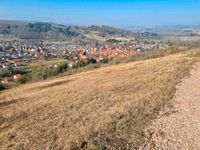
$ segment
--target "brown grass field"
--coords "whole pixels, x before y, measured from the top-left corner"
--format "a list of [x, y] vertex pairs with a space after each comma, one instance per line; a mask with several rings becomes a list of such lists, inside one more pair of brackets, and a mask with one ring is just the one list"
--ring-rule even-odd
[[132, 62], [105, 67], [90, 71], [79, 73], [72, 75], [44, 81], [22, 85], [18, 87], [4, 91], [0, 93], [0, 150], [40, 150], [83, 149], [126, 149], [137, 148], [143, 141], [143, 130], [154, 117], [157, 112], [164, 107], [170, 106], [170, 100], [174, 93], [176, 84], [189, 72], [192, 64], [199, 59], [193, 55], [186, 52], [158, 58]]

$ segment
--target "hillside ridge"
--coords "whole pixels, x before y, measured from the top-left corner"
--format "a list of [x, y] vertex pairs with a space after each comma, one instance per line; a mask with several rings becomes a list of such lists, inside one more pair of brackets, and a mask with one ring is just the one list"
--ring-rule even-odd
[[88, 26], [86, 26], [64, 25], [52, 23], [39, 22], [33, 21], [18, 21], [0, 20], [0, 34], [5, 35], [11, 35], [17, 37], [21, 39], [37, 39], [50, 40], [54, 39], [59, 40], [64, 40], [78, 38], [80, 39], [85, 38], [87, 39], [87, 35], [92, 34], [102, 37], [115, 35], [119, 37], [122, 36], [133, 36], [133, 32], [126, 30], [103, 25], [101, 26], [96, 25]]
[[54, 149], [88, 149], [90, 150], [100, 148], [122, 149], [127, 150], [132, 148], [136, 148], [143, 143], [143, 130], [148, 124], [148, 122], [154, 118], [154, 114], [164, 106], [166, 106], [173, 93], [175, 86], [188, 71], [193, 61], [187, 54], [175, 54], [168, 56], [116, 65], [97, 69], [68, 76], [40, 82], [31, 83], [1, 92], [0, 97], [0, 149]]

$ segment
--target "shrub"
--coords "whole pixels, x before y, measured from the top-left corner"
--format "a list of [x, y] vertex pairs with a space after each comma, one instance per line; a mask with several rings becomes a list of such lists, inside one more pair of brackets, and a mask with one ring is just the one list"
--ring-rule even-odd
[[5, 85], [1, 83], [0, 84], [0, 91], [5, 89]]
[[88, 61], [89, 64], [96, 64], [97, 62], [94, 58], [90, 58]]
[[23, 84], [28, 82], [32, 80], [32, 76], [30, 74], [26, 74], [24, 75], [19, 79], [18, 80], [19, 83]]
[[51, 70], [46, 74], [46, 78], [58, 75], [59, 74], [66, 72], [68, 69], [68, 64], [64, 64], [55, 69]]
[[17, 70], [13, 70], [12, 73], [13, 75], [18, 74], [24, 75], [28, 73], [27, 71], [16, 69]]
[[100, 63], [105, 64], [106, 64], [110, 61], [109, 60], [104, 58], [105, 59], [100, 60]]
[[57, 68], [56, 70], [52, 70], [47, 73], [46, 78], [49, 77], [55, 76], [59, 74], [58, 73]]
[[6, 69], [2, 69], [1, 71], [0, 69], [0, 76], [1, 78], [8, 77], [12, 76], [12, 72], [11, 71]]
[[81, 67], [85, 67], [88, 63], [85, 62], [81, 60], [81, 61], [78, 62], [76, 66], [76, 70], [77, 69]]
[[68, 69], [68, 64], [64, 64], [62, 65], [57, 68], [57, 72], [58, 74], [63, 73]]

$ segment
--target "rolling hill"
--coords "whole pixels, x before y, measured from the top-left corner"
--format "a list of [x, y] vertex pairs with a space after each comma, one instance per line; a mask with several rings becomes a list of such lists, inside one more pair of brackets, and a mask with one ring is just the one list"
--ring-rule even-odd
[[14, 36], [20, 39], [31, 39], [52, 40], [70, 40], [74, 39], [81, 40], [85, 39], [88, 40], [96, 40], [98, 41], [99, 39], [111, 36], [112, 38], [113, 36], [120, 37], [126, 37], [133, 36], [133, 32], [106, 26], [90, 26], [86, 27], [78, 26], [69, 26], [56, 24], [52, 23], [34, 22], [13, 21], [8, 21], [0, 20], [0, 35], [9, 35]]

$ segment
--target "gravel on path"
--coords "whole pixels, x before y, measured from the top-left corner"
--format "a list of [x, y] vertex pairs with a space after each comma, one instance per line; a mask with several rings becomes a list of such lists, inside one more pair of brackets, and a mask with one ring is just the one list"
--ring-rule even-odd
[[166, 110], [159, 114], [158, 118], [153, 121], [152, 125], [145, 130], [145, 137], [146, 141], [144, 145], [141, 146], [140, 150], [200, 150], [200, 62], [194, 65], [189, 77], [184, 78], [181, 83], [177, 86], [177, 90], [173, 99], [174, 106], [173, 110]]

